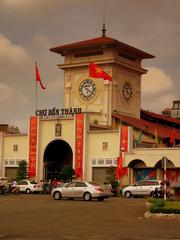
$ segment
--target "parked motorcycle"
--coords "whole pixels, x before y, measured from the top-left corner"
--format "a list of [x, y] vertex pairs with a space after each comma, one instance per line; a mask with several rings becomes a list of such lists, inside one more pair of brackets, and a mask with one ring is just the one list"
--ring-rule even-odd
[[[162, 185], [161, 187], [157, 188], [159, 187], [155, 188], [155, 189], [150, 195], [150, 197], [157, 198], [163, 198], [164, 196], [164, 189]], [[169, 197], [169, 191], [167, 191], [166, 194], [167, 197]]]

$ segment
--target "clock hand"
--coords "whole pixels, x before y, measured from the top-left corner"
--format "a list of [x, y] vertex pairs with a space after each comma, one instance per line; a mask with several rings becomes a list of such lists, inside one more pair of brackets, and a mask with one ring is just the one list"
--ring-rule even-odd
[[85, 91], [92, 93], [92, 92], [93, 91], [88, 88], [92, 85], [86, 85], [83, 87], [87, 90]]

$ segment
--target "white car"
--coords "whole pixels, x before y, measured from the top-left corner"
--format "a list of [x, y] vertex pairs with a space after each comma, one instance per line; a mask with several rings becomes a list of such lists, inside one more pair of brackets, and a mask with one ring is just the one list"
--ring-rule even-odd
[[19, 187], [19, 191], [22, 192], [29, 194], [31, 193], [38, 192], [42, 192], [43, 189], [34, 181], [24, 180], [19, 181], [17, 183], [17, 187]]
[[122, 195], [126, 197], [126, 198], [130, 198], [131, 196], [146, 195], [151, 196], [155, 189], [160, 187], [162, 181], [156, 180], [141, 180], [134, 183], [136, 184], [130, 185], [122, 189]]

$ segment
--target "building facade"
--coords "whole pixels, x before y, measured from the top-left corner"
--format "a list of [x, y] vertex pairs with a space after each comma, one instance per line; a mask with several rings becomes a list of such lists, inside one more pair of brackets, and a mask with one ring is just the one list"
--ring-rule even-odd
[[[19, 161], [24, 160], [28, 161], [29, 173], [29, 177], [38, 180], [45, 179], [47, 180], [58, 176], [59, 172], [66, 166], [72, 166], [76, 172], [76, 177], [89, 181], [92, 180], [98, 181], [103, 183], [106, 179], [106, 169], [110, 166], [117, 167], [119, 159], [121, 156], [122, 167], [127, 169], [126, 173], [120, 176], [122, 186], [143, 178], [154, 178], [161, 179], [163, 172], [163, 160], [166, 156], [170, 181], [180, 181], [180, 148], [174, 145], [167, 148], [165, 139], [171, 137], [172, 126], [164, 126], [161, 124], [145, 120], [141, 118], [141, 75], [147, 72], [141, 65], [143, 59], [153, 58], [154, 56], [121, 42], [103, 35], [102, 37], [51, 48], [50, 50], [64, 57], [64, 63], [57, 66], [64, 71], [64, 109], [42, 109], [36, 111], [36, 116], [31, 116], [30, 121], [28, 134], [9, 134], [1, 133], [0, 138], [0, 176], [4, 176], [15, 177]], [[102, 69], [112, 77], [112, 81], [90, 77], [89, 72], [89, 62], [94, 62]], [[174, 143], [179, 143], [180, 137], [179, 122], [175, 123]], [[125, 139], [121, 136], [124, 128], [127, 128], [127, 135]], [[158, 129], [157, 137], [153, 131]], [[126, 141], [126, 151], [124, 148], [124, 141]], [[142, 136], [140, 140], [140, 132]]]

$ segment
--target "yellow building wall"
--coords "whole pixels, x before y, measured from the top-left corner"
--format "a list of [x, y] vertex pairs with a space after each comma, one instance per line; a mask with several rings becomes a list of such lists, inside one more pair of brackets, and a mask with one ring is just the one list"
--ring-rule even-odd
[[[119, 155], [119, 150], [120, 146], [119, 135], [118, 131], [108, 132], [103, 131], [99, 132], [98, 132], [93, 131], [88, 133], [87, 155], [85, 156], [87, 156], [85, 160], [85, 179], [88, 180], [92, 180], [92, 159], [95, 158], [117, 158]], [[103, 142], [107, 142], [109, 144], [108, 145], [107, 149], [103, 150]]]
[[[75, 144], [74, 131], [74, 119], [72, 118], [70, 119], [48, 120], [40, 120], [39, 125], [39, 136], [38, 143], [39, 141], [38, 157], [39, 161], [38, 162], [38, 173], [37, 177], [38, 179], [42, 179], [43, 175], [43, 166], [44, 152], [49, 143], [55, 140], [63, 140], [67, 142], [70, 146], [74, 154]], [[62, 124], [62, 133], [60, 137], [56, 137], [55, 134], [55, 125], [58, 124]]]
[[137, 149], [133, 149], [131, 153], [126, 153], [125, 156], [125, 166], [128, 166], [129, 163], [134, 160], [137, 159], [144, 161], [147, 167], [152, 168], [155, 166], [158, 161], [162, 160], [163, 157], [167, 157], [175, 166], [179, 168], [180, 166], [180, 149], [176, 148], [145, 148], [139, 149], [135, 148]]
[[[5, 135], [3, 143], [3, 159], [27, 159], [28, 157], [29, 149], [28, 142], [28, 135]], [[14, 145], [18, 145], [18, 151], [14, 151], [13, 148]]]

